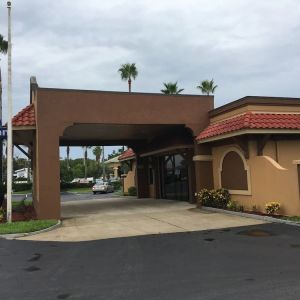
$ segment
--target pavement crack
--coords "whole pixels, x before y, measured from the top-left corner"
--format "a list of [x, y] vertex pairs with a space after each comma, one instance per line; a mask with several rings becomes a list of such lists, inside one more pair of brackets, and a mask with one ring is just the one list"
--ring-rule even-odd
[[148, 215], [144, 215], [149, 218], [160, 222], [163, 223], [173, 226], [185, 231], [190, 231], [187, 229], [182, 227], [175, 224], [173, 224], [169, 222], [153, 217], [152, 217]]

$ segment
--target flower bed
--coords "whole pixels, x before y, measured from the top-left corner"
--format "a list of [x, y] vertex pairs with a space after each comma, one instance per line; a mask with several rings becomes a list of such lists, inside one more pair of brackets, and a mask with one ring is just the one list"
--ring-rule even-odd
[[[33, 205], [31, 201], [26, 201], [22, 200], [24, 201], [13, 201], [12, 206], [12, 220], [13, 222], [18, 221], [23, 221], [36, 220], [36, 213]], [[5, 209], [1, 208], [0, 211], [0, 223], [5, 223], [6, 221], [6, 214]]]
[[235, 201], [231, 200], [231, 197], [229, 191], [225, 189], [221, 189], [213, 190], [202, 189], [201, 191], [195, 194], [196, 199], [197, 203], [197, 207], [201, 208], [202, 206], [216, 208], [225, 210], [230, 211], [238, 212], [242, 212], [255, 215], [271, 217], [278, 219], [281, 219], [300, 223], [300, 216], [286, 216], [279, 213], [281, 208], [280, 203], [275, 201], [266, 203], [265, 208], [266, 212], [258, 211], [257, 206], [253, 204], [253, 210], [245, 210], [244, 206]]

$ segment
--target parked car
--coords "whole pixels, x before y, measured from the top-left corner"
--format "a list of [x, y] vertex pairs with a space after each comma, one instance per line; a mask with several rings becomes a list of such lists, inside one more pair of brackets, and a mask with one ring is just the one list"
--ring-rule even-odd
[[93, 194], [100, 193], [105, 193], [114, 192], [114, 188], [113, 185], [112, 185], [108, 182], [99, 182], [95, 184], [92, 188]]

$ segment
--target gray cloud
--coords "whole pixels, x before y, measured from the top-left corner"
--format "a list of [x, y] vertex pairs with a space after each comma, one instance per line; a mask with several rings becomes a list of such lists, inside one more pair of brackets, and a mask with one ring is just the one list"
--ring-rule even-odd
[[[139, 69], [139, 76], [133, 86], [134, 91], [159, 92], [163, 82], [177, 80], [180, 87], [185, 88], [186, 93], [198, 93], [196, 86], [201, 80], [214, 78], [219, 87], [215, 97], [216, 106], [247, 95], [299, 96], [300, 48], [300, 2], [296, 0], [284, 0], [280, 1], [268, 0], [213, 0], [133, 0], [129, 1], [121, 0], [91, 0], [87, 1], [71, 0], [56, 1], [44, 0], [13, 0], [13, 51], [14, 111], [16, 112], [29, 102], [29, 75], [36, 75], [40, 86], [109, 90], [127, 90], [126, 83], [120, 80], [117, 70], [120, 64], [126, 62], [136, 62]], [[0, 9], [0, 30], [6, 37], [6, 7], [2, 1]], [[2, 58], [1, 64], [6, 82], [6, 59]]]

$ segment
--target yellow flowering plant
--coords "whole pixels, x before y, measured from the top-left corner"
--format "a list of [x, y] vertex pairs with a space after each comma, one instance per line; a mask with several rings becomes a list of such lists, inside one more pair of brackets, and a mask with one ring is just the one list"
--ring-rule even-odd
[[280, 209], [280, 203], [276, 202], [270, 202], [265, 205], [265, 209], [267, 213], [268, 214], [272, 215], [277, 213]]

